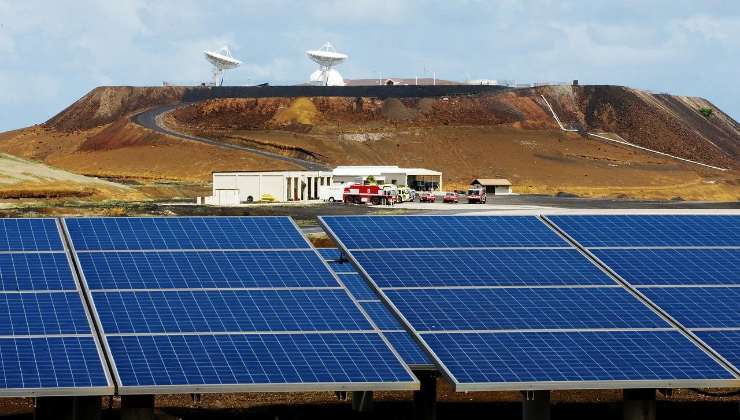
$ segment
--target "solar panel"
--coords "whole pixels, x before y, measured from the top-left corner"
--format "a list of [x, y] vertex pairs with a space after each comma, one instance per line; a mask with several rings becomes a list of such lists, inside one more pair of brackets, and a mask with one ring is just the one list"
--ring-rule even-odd
[[103, 361], [69, 258], [65, 250], [57, 222], [53, 219], [0, 219], [0, 396], [7, 397], [86, 395], [106, 395], [114, 391]]
[[685, 326], [689, 328], [740, 328], [740, 287], [655, 287], [653, 288], [639, 288], [642, 293]]
[[391, 331], [383, 333], [402, 358], [408, 365], [424, 368], [433, 366], [433, 361], [431, 358], [414, 339], [412, 335], [405, 331]]
[[337, 274], [348, 290], [350, 294], [354, 296], [356, 300], [363, 301], [378, 301], [379, 298], [374, 290], [370, 287], [365, 279], [358, 274], [352, 273], [348, 274]]
[[125, 250], [200, 249], [218, 250], [233, 249], [285, 249], [310, 248], [305, 240], [296, 229], [290, 219], [282, 217], [161, 217], [127, 218], [71, 218], [65, 219], [71, 238], [77, 251], [98, 250]]
[[94, 292], [93, 296], [104, 330], [108, 333], [223, 332], [322, 331], [372, 330], [369, 323], [343, 290], [297, 290], [187, 291]]
[[112, 352], [116, 356], [116, 366], [122, 380], [132, 392], [148, 392], [153, 386], [165, 392], [183, 392], [182, 384], [207, 386], [224, 392], [237, 390], [284, 391], [289, 384], [291, 389], [318, 390], [336, 390], [353, 383], [359, 383], [371, 388], [386, 386], [390, 383], [401, 383], [410, 381], [408, 372], [376, 333], [339, 333], [335, 334], [255, 334], [135, 336], [115, 336], [108, 339]]
[[586, 247], [649, 246], [740, 246], [740, 216], [728, 215], [714, 216], [702, 215], [565, 215], [547, 217], [582, 245]]
[[[665, 314], [678, 322], [681, 327], [701, 336], [704, 330], [740, 330], [740, 275], [740, 216], [732, 215], [677, 216], [657, 215], [636, 216], [561, 216], [549, 217], [557, 226], [592, 252], [602, 263], [649, 299]], [[707, 341], [713, 352], [725, 359], [737, 361], [733, 347], [719, 341], [725, 336], [718, 334]], [[740, 372], [736, 363], [734, 370]]]
[[[738, 376], [718, 359], [665, 319], [634, 292], [617, 281], [536, 217], [487, 216], [367, 217], [321, 217], [320, 221], [340, 246], [393, 306], [459, 390], [495, 390], [651, 387], [672, 386], [678, 383], [694, 386], [730, 386], [738, 383]], [[388, 323], [382, 328], [391, 328], [400, 318], [382, 313], [373, 317]], [[384, 308], [384, 301], [374, 305], [363, 305], [369, 313]], [[400, 237], [397, 245], [382, 232], [392, 232]], [[408, 241], [402, 234], [413, 226], [414, 236]]]
[[351, 273], [358, 274], [357, 270], [352, 264], [347, 261], [335, 261], [329, 260], [327, 262], [332, 271], [338, 274], [342, 274]]
[[374, 217], [352, 216], [334, 216], [322, 218], [333, 233], [344, 240], [343, 245], [349, 249], [423, 248], [497, 247], [568, 247], [566, 242], [535, 217], [525, 216], [498, 216], [493, 224], [489, 216], [388, 216]]
[[423, 337], [452, 376], [460, 385], [457, 390], [470, 390], [511, 389], [513, 384], [522, 388], [531, 383], [550, 383], [553, 389], [582, 388], [589, 382], [611, 382], [620, 387], [627, 388], [644, 381], [671, 383], [675, 388], [684, 383], [712, 383], [721, 378], [731, 384], [734, 376], [677, 331], [621, 331], [577, 332], [525, 332], [424, 334]]
[[644, 249], [598, 249], [593, 251], [594, 255], [618, 273], [626, 280], [635, 285], [703, 285], [715, 284], [740, 285], [740, 248], [736, 249]]
[[62, 251], [64, 250], [57, 225], [55, 220], [47, 218], [41, 219], [15, 219], [7, 218], [5, 219], [0, 219], [0, 252], [17, 251]]
[[697, 331], [696, 333], [699, 337], [701, 339], [717, 351], [734, 366], [740, 366], [740, 329], [734, 329], [736, 330], [718, 331]]
[[323, 259], [328, 261], [335, 260], [341, 260], [342, 256], [341, 251], [337, 248], [316, 248]]
[[109, 252], [77, 253], [79, 262], [83, 269], [89, 286], [94, 289], [179, 288], [231, 288], [280, 287], [336, 287], [338, 283], [312, 251], [269, 251], [208, 251], [129, 252], [125, 251]]
[[486, 330], [559, 329], [624, 328], [670, 328], [669, 324], [646, 306], [620, 287], [607, 288], [534, 288], [461, 289], [385, 290], [387, 296], [417, 331]]
[[408, 250], [386, 251], [353, 251], [353, 255], [380, 287], [498, 286], [521, 285], [614, 285], [615, 281], [587, 260], [576, 249], [521, 249], [517, 250], [497, 249], [477, 249], [475, 250]]
[[361, 303], [362, 306], [368, 314], [369, 316], [381, 330], [404, 330], [403, 326], [398, 319], [382, 301], [366, 301]]
[[262, 391], [372, 390], [401, 390], [418, 389], [418, 383], [406, 366], [339, 283], [289, 218], [209, 217], [204, 218], [69, 219], [65, 220], [84, 281], [88, 287], [114, 367], [119, 393], [164, 393]]

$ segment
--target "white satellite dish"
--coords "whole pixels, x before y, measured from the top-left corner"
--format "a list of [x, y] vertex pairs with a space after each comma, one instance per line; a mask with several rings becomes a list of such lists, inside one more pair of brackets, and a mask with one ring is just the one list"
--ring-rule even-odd
[[327, 42], [319, 50], [311, 50], [306, 52], [307, 56], [313, 61], [319, 64], [320, 68], [311, 75], [310, 82], [316, 84], [327, 86], [344, 86], [345, 84], [341, 74], [332, 68], [347, 59], [348, 55], [337, 52], [331, 43]]
[[223, 74], [224, 70], [234, 69], [240, 66], [243, 63], [233, 57], [228, 47], [224, 45], [218, 52], [208, 51], [209, 50], [204, 51], [205, 57], [214, 67], [213, 72], [213, 85], [220, 86], [223, 84]]

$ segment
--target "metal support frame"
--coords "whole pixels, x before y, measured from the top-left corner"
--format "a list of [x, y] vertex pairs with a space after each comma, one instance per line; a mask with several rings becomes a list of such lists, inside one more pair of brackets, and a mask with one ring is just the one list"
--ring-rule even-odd
[[623, 416], [624, 420], [655, 420], [656, 416], [656, 389], [623, 389]]
[[358, 412], [363, 413], [367, 413], [372, 412], [373, 408], [373, 391], [352, 391], [352, 410]]
[[154, 409], [155, 399], [155, 395], [122, 395], [121, 399], [120, 420], [155, 420]]
[[420, 381], [420, 389], [414, 392], [413, 398], [414, 404], [414, 420], [436, 420], [437, 390], [437, 380], [438, 374], [435, 372], [416, 372], [417, 377]]
[[550, 391], [544, 390], [540, 390], [538, 391], [523, 391], [522, 394], [523, 399], [522, 406], [522, 416], [523, 420], [550, 420]]
[[35, 399], [34, 416], [34, 420], [100, 420], [102, 409], [101, 397], [97, 396], [73, 396], [71, 397], [39, 397]]

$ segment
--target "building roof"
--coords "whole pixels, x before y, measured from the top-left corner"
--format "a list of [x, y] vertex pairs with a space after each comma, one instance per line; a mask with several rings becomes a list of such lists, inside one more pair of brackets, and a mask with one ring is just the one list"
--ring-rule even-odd
[[422, 168], [401, 168], [394, 165], [392, 166], [337, 166], [333, 171], [333, 176], [378, 176], [389, 173], [402, 173], [408, 175], [420, 176], [424, 175], [441, 176], [441, 172], [431, 170]]
[[470, 184], [479, 184], [485, 186], [510, 186], [513, 184], [507, 179], [490, 179], [478, 178], [480, 179], [476, 179]]

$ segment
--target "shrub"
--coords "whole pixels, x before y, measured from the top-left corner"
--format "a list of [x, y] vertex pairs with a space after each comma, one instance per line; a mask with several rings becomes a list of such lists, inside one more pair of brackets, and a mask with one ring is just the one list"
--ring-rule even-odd
[[713, 110], [710, 108], [704, 107], [702, 107], [698, 109], [698, 112], [702, 114], [705, 118], [708, 118], [712, 116]]

